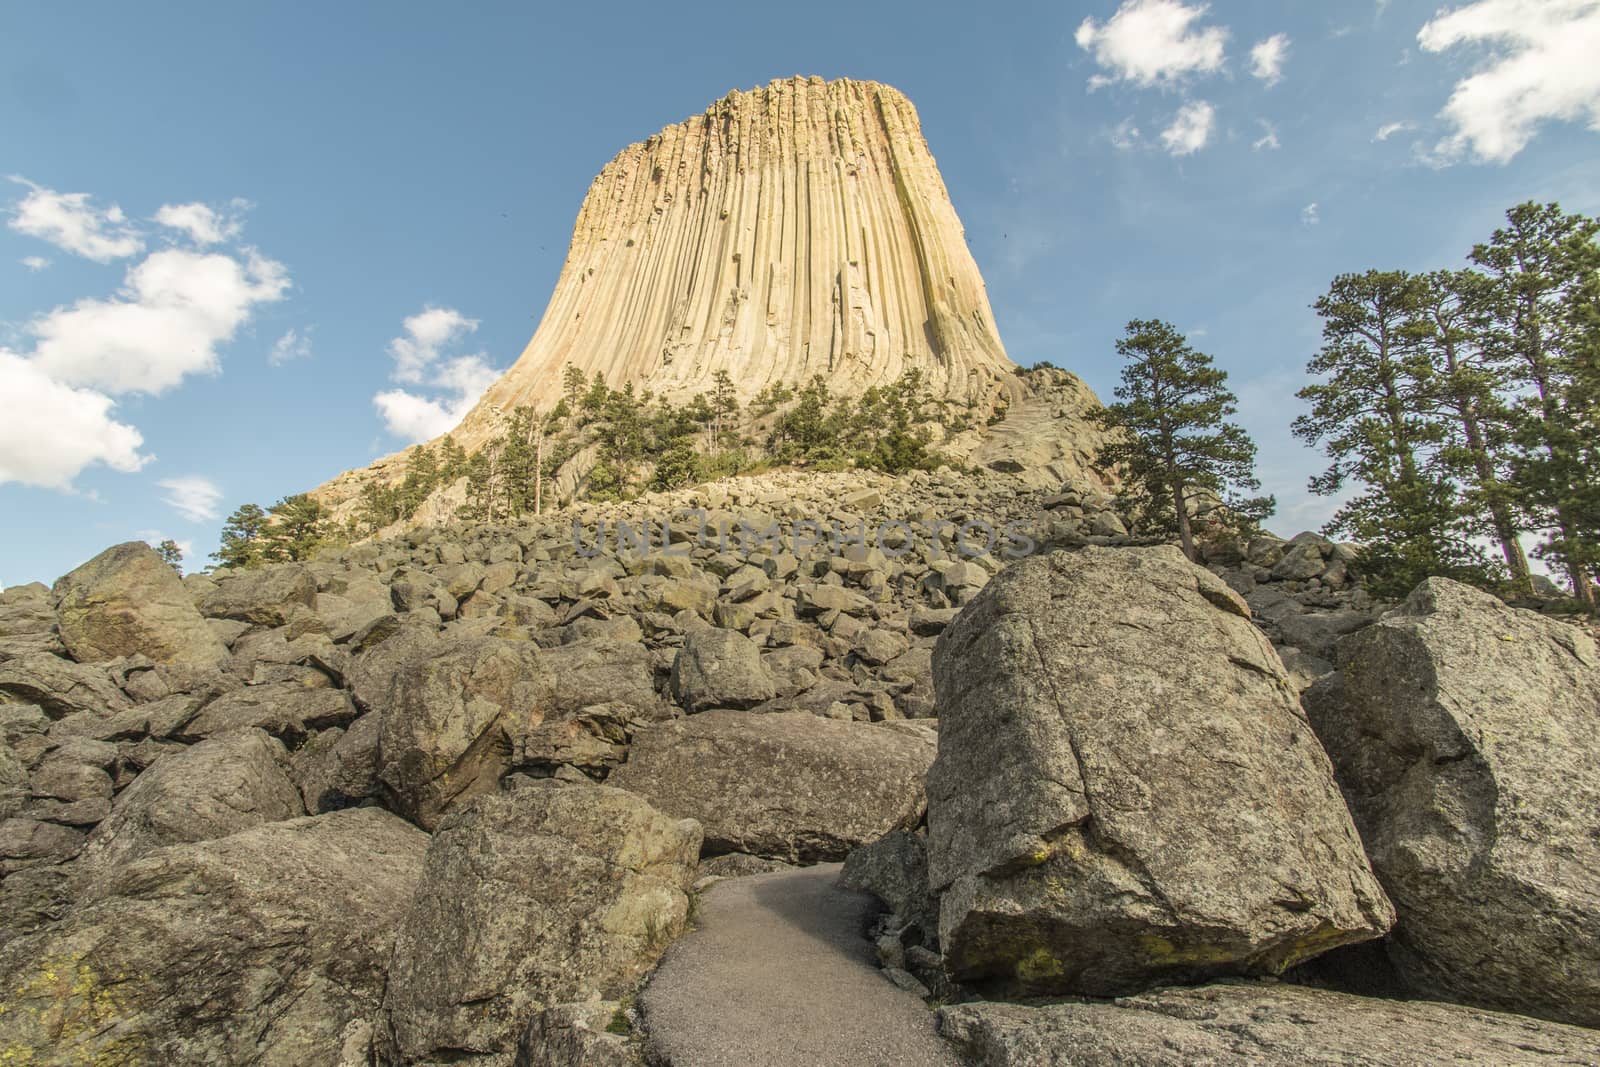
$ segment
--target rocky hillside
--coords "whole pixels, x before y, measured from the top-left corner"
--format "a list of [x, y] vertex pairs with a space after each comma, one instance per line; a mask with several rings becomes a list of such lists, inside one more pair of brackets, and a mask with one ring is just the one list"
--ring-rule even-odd
[[[1107, 494], [1042, 490], [1029, 477], [982, 467], [977, 474], [772, 473], [509, 525], [441, 525], [291, 564], [181, 578], [143, 544], [118, 545], [57, 582], [0, 595], [0, 1063], [628, 1064], [644, 1046], [630, 999], [718, 879], [844, 859], [846, 881], [884, 900], [877, 947], [888, 981], [943, 1002], [941, 1030], [975, 1064], [1106, 1062], [1592, 1062], [1600, 1016], [1596, 713], [1600, 659], [1585, 632], [1439, 581], [1386, 615], [1348, 577], [1348, 548], [1309, 537], [1209, 542], [1209, 570], [1131, 538]], [[1477, 1008], [1361, 998], [1384, 987]]]

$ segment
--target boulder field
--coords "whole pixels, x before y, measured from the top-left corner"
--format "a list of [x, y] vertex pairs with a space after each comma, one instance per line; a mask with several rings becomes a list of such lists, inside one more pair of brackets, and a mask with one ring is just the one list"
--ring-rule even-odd
[[[1128, 536], [1108, 497], [1037, 490], [1001, 472], [907, 476], [770, 474], [509, 527], [456, 525], [355, 546], [304, 561], [180, 578], [144, 545], [119, 545], [57, 582], [0, 591], [0, 1064], [638, 1064], [649, 1050], [648, 980], [664, 952], [677, 1034], [655, 1048], [691, 1048], [706, 975], [742, 973], [715, 946], [762, 943], [744, 898], [778, 916], [775, 900], [715, 883], [769, 872], [809, 907], [855, 909], [817, 918], [817, 930], [860, 930], [861, 890], [881, 901], [867, 938], [814, 973], [848, 973], [875, 957], [895, 989], [877, 1048], [924, 1048], [933, 999], [949, 1053], [980, 1064], [1595, 1062], [1600, 1044], [1600, 824], [1600, 659], [1586, 630], [1435, 579], [1398, 606], [1374, 603], [1349, 576], [1347, 548], [1312, 537], [1208, 542], [1202, 566]], [[683, 526], [645, 547], [595, 535], [696, 507], [712, 526], [818, 523], [870, 533], [858, 541], [696, 538]], [[718, 1022], [745, 1050], [828, 1025], [828, 992], [797, 998], [818, 1010], [764, 1030], [735, 1014]], [[961, 552], [954, 533], [976, 516], [1026, 533], [1034, 553]], [[792, 870], [843, 860], [837, 892]], [[694, 932], [701, 892], [725, 923]]]

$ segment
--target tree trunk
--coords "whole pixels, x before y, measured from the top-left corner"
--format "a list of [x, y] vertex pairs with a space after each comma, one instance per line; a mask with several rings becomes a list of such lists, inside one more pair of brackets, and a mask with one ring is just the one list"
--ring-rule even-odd
[[[1464, 390], [1453, 394], [1461, 420], [1463, 432], [1478, 480], [1480, 489], [1485, 492], [1492, 523], [1510, 572], [1513, 586], [1517, 591], [1531, 595], [1533, 590], [1530, 570], [1518, 536], [1518, 530], [1508, 503], [1492, 487], [1497, 480], [1479, 420], [1475, 402], [1469, 392]], [[1454, 382], [1459, 369], [1454, 344], [1447, 338], [1443, 347], [1447, 371]]]
[[1196, 560], [1196, 551], [1193, 538], [1191, 524], [1181, 483], [1175, 480], [1173, 488], [1173, 498], [1177, 520], [1181, 547], [1184, 554], [1192, 563]]
[[541, 423], [538, 430], [535, 451], [535, 469], [534, 508], [536, 517], [542, 515], [542, 474], [545, 433]]

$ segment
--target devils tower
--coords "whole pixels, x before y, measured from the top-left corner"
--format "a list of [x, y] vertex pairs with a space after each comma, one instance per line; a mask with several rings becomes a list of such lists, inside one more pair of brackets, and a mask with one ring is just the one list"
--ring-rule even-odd
[[[518, 407], [546, 413], [556, 406], [569, 367], [616, 390], [628, 386], [674, 402], [704, 393], [725, 373], [743, 402], [773, 385], [798, 386], [820, 376], [833, 397], [857, 396], [917, 370], [930, 397], [959, 405], [980, 428], [989, 414], [1027, 394], [997, 332], [985, 285], [910, 101], [897, 90], [875, 82], [796, 77], [723, 97], [704, 112], [623, 150], [594, 179], [580, 208], [563, 268], [536, 332], [514, 365], [484, 394], [451, 435], [470, 453], [498, 437]], [[397, 484], [408, 463], [399, 453], [333, 479], [315, 492], [325, 506], [348, 506], [367, 483]], [[1096, 431], [1076, 418], [1069, 428], [1058, 419], [1045, 429], [1068, 438], [1038, 465], [1071, 452], [1073, 470], [1086, 468]], [[1098, 402], [1076, 377], [1064, 375], [1066, 395], [1053, 410], [1080, 413]], [[1018, 426], [1012, 437], [1034, 439], [1035, 430]], [[970, 457], [977, 432], [960, 449]]]
[[632, 382], [669, 396], [697, 393], [725, 370], [746, 399], [771, 384], [825, 377], [833, 390], [852, 394], [891, 382], [909, 368], [920, 368], [936, 394], [964, 398], [981, 396], [1013, 368], [998, 335], [984, 285], [911, 103], [897, 90], [877, 83], [813, 78], [776, 80], [764, 88], [732, 92], [701, 114], [626, 148], [600, 171], [579, 210], [566, 262], [537, 331], [513, 367], [482, 399], [467, 428], [493, 410], [552, 404], [567, 364], [616, 388]]

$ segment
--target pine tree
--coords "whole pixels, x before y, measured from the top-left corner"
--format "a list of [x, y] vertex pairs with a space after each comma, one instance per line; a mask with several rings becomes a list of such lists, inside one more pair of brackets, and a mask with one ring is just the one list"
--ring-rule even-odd
[[1482, 553], [1472, 543], [1471, 521], [1441, 456], [1451, 428], [1431, 404], [1437, 386], [1426, 346], [1420, 343], [1415, 325], [1425, 287], [1420, 279], [1396, 270], [1340, 275], [1313, 306], [1323, 320], [1323, 347], [1307, 364], [1307, 373], [1327, 379], [1301, 389], [1297, 395], [1311, 404], [1311, 412], [1294, 419], [1294, 434], [1309, 444], [1320, 444], [1331, 462], [1327, 471], [1311, 480], [1312, 492], [1333, 496], [1353, 479], [1367, 488], [1340, 508], [1324, 530], [1331, 535], [1346, 534], [1363, 543], [1362, 569], [1377, 592], [1400, 596], [1428, 575], [1442, 575], [1483, 584], [1490, 579]]
[[229, 515], [222, 532], [220, 548], [209, 557], [226, 567], [257, 567], [263, 560], [262, 550], [263, 546], [262, 538], [267, 526], [268, 517], [265, 511], [256, 504], [244, 504]]
[[734, 383], [726, 370], [717, 370], [713, 377], [713, 388], [709, 406], [713, 414], [712, 434], [715, 445], [721, 447], [724, 435], [735, 422], [739, 409], [738, 395]]
[[1260, 487], [1252, 471], [1256, 448], [1242, 427], [1226, 420], [1236, 412], [1236, 396], [1225, 387], [1227, 373], [1215, 367], [1211, 357], [1193, 349], [1174, 327], [1159, 320], [1134, 320], [1127, 325], [1127, 335], [1116, 342], [1117, 353], [1127, 360], [1115, 392], [1118, 402], [1093, 413], [1096, 421], [1108, 429], [1125, 431], [1100, 450], [1096, 463], [1104, 469], [1121, 467], [1128, 477], [1127, 499], [1136, 506], [1146, 523], [1177, 532], [1184, 554], [1191, 560], [1197, 558], [1189, 505], [1202, 498], [1226, 496], [1227, 507], [1242, 521], [1257, 521], [1275, 506], [1271, 497], [1240, 498], [1236, 490]]
[[156, 547], [156, 551], [163, 561], [172, 567], [181, 576], [183, 572], [181, 565], [183, 558], [183, 551], [173, 539], [164, 539]]
[[586, 389], [585, 379], [581, 371], [570, 363], [564, 367], [562, 378], [563, 397], [569, 414], [574, 414], [578, 411]]
[[1597, 607], [1592, 583], [1600, 558], [1600, 530], [1594, 523], [1591, 501], [1596, 478], [1592, 381], [1596, 356], [1591, 323], [1598, 294], [1595, 274], [1600, 270], [1599, 221], [1562, 211], [1558, 205], [1528, 202], [1507, 211], [1507, 225], [1472, 251], [1472, 260], [1486, 276], [1486, 298], [1490, 322], [1484, 343], [1518, 395], [1513, 403], [1516, 480], [1530, 525], [1552, 529], [1541, 550], [1564, 567], [1579, 601], [1593, 611]]
[[307, 494], [296, 494], [282, 499], [269, 509], [271, 520], [261, 536], [262, 558], [271, 562], [298, 562], [310, 559], [315, 550], [327, 540], [329, 531], [321, 505]]
[[1509, 412], [1503, 400], [1505, 376], [1488, 358], [1481, 342], [1485, 327], [1485, 279], [1473, 271], [1435, 271], [1418, 279], [1413, 335], [1427, 355], [1433, 371], [1432, 406], [1454, 424], [1448, 436], [1443, 461], [1466, 486], [1464, 507], [1500, 547], [1516, 591], [1532, 594], [1530, 570], [1519, 537], [1523, 531], [1516, 515], [1516, 496], [1505, 461]]
[[451, 435], [447, 434], [440, 445], [439, 472], [440, 484], [452, 484], [467, 474], [468, 458], [463, 448]]

